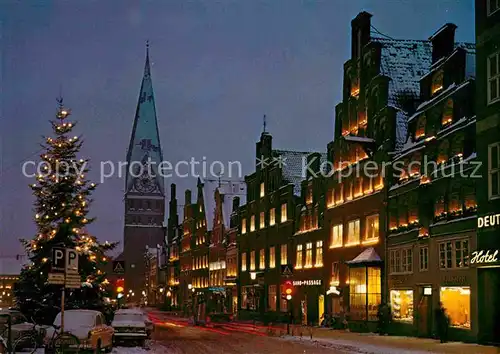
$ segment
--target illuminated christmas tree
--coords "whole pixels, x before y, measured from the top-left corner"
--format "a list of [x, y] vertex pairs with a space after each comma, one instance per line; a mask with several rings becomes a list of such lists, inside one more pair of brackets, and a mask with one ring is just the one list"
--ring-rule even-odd
[[74, 248], [79, 254], [79, 269], [82, 285], [81, 289], [66, 289], [65, 304], [66, 308], [88, 308], [97, 309], [102, 308], [108, 282], [103, 270], [107, 260], [106, 252], [112, 250], [117, 244], [108, 242], [99, 243], [95, 237], [88, 234], [85, 227], [94, 220], [87, 216], [91, 201], [90, 197], [96, 186], [85, 178], [88, 168], [88, 159], [78, 159], [77, 155], [83, 143], [78, 136], [72, 136], [71, 133], [75, 125], [67, 120], [70, 113], [63, 105], [62, 99], [58, 99], [58, 108], [55, 120], [51, 121], [54, 137], [47, 137], [42, 145], [45, 150], [42, 154], [36, 183], [31, 185], [35, 198], [34, 209], [35, 213], [34, 218], [38, 231], [36, 236], [31, 240], [22, 240], [30, 262], [23, 268], [14, 290], [18, 308], [30, 317], [34, 315], [50, 322], [60, 309], [63, 286], [48, 284], [48, 274], [51, 270], [51, 253], [53, 247]]

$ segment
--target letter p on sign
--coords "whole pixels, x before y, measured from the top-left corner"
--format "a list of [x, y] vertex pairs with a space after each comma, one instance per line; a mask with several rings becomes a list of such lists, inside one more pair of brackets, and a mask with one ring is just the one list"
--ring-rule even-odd
[[65, 269], [67, 274], [78, 274], [78, 253], [73, 249], [66, 249], [66, 265]]

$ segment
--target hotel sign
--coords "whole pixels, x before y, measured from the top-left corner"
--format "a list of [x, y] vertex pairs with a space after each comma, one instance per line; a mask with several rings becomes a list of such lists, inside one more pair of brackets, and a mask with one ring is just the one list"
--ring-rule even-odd
[[470, 263], [473, 264], [488, 264], [495, 263], [499, 262], [499, 250], [491, 251], [493, 250], [479, 250], [481, 251], [476, 251], [472, 252], [471, 257]]
[[500, 214], [495, 214], [493, 215], [488, 215], [480, 217], [478, 217], [478, 223], [477, 227], [480, 228], [491, 227], [496, 226], [500, 226]]
[[322, 285], [322, 280], [294, 280], [293, 282], [293, 286], [315, 286]]

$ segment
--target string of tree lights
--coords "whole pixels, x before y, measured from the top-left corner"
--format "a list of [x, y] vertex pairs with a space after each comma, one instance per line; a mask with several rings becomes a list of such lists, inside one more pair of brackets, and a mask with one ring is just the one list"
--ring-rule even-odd
[[51, 172], [36, 176], [36, 182], [30, 186], [35, 197], [34, 208], [35, 212], [34, 219], [38, 232], [32, 240], [21, 240], [29, 259], [28, 263], [22, 270], [14, 291], [17, 303], [23, 313], [40, 317], [52, 316], [57, 312], [61, 302], [60, 286], [48, 284], [48, 274], [51, 268], [51, 251], [53, 247], [74, 248], [79, 254], [79, 270], [83, 288], [72, 290], [65, 298], [66, 308], [102, 308], [107, 292], [108, 281], [102, 269], [108, 260], [106, 253], [116, 247], [116, 243], [105, 242], [101, 243], [86, 231], [86, 226], [95, 220], [88, 216], [92, 193], [97, 186], [86, 178], [88, 160], [76, 158], [83, 142], [76, 136], [69, 136], [76, 123], [66, 121], [71, 112], [64, 108], [62, 97], [58, 101], [57, 119], [51, 122], [55, 137], [47, 137], [43, 145], [44, 151], [40, 157], [45, 163], [45, 169]]

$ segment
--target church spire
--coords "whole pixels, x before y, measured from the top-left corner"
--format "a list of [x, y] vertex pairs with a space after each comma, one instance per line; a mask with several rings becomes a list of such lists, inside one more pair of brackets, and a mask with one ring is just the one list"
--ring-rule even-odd
[[[164, 196], [164, 178], [158, 175], [158, 167], [163, 160], [158, 128], [153, 88], [152, 83], [149, 53], [149, 40], [146, 43], [146, 55], [144, 71], [133, 126], [127, 157], [126, 193], [132, 192], [152, 194], [150, 193], [158, 193]], [[150, 176], [138, 178], [138, 173], [142, 166], [146, 165], [149, 161], [151, 168]], [[143, 167], [142, 170], [148, 173], [148, 167]]]

